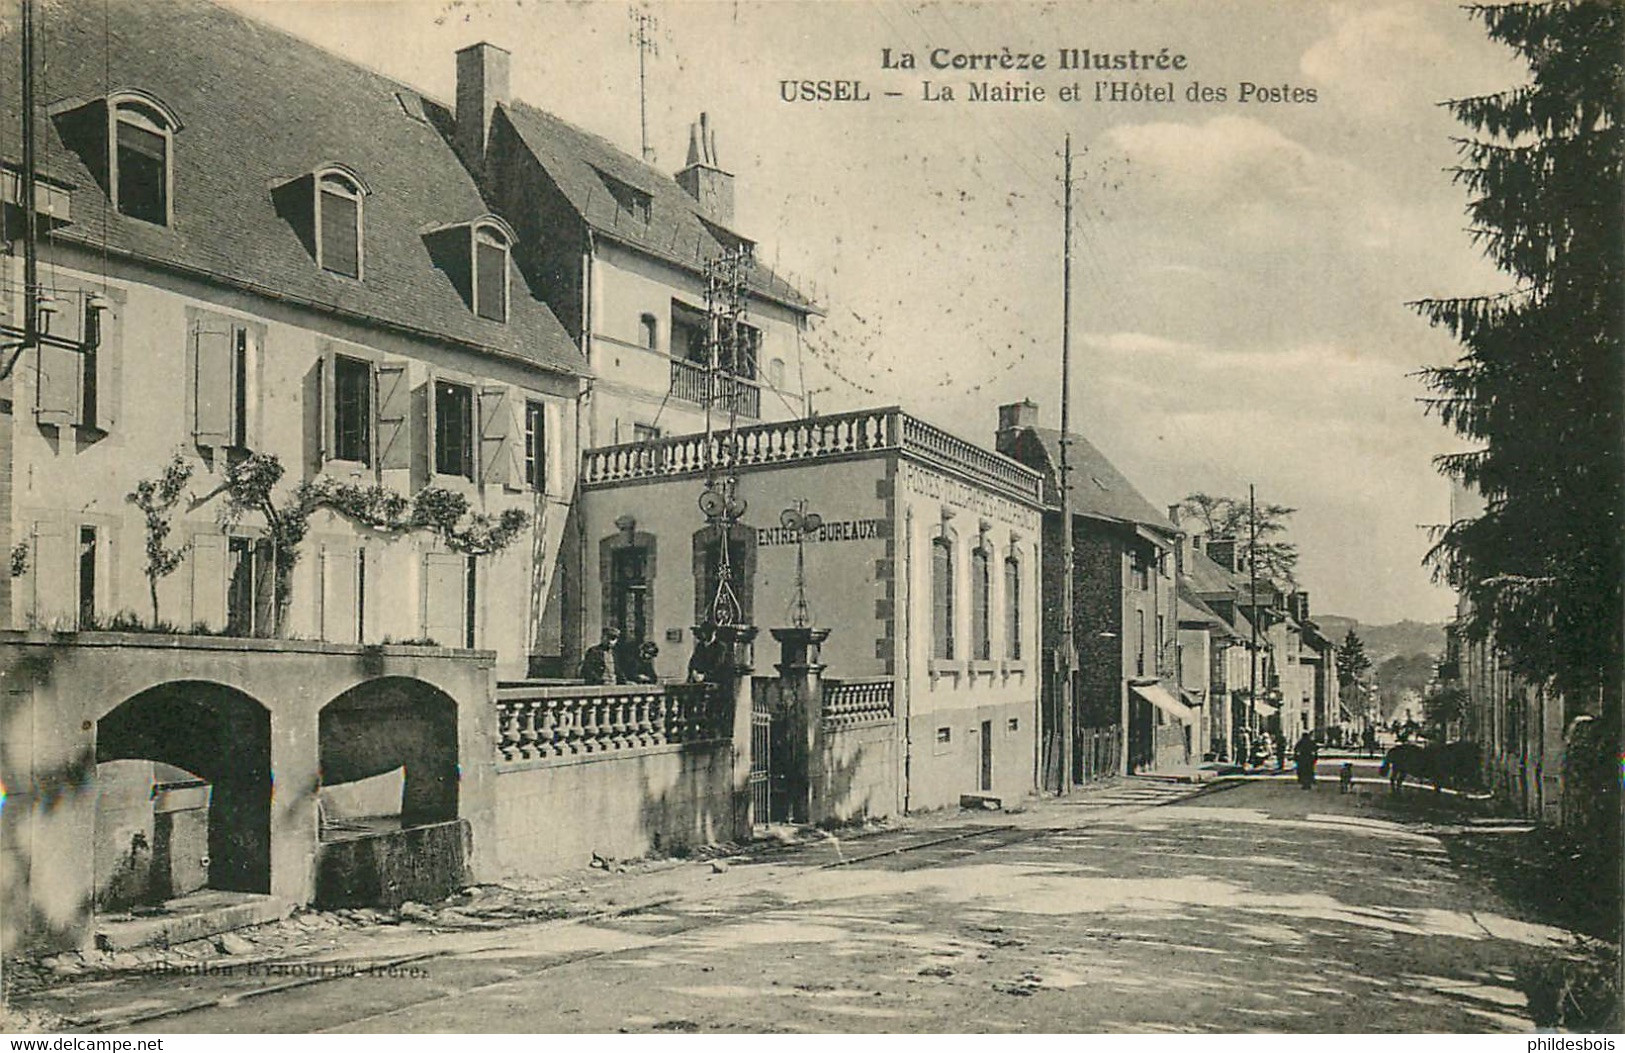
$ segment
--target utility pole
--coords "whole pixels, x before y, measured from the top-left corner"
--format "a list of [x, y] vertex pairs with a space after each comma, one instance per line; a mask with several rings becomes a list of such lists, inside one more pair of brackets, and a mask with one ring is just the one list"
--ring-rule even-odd
[[1257, 577], [1256, 572], [1256, 539], [1257, 535], [1255, 489], [1254, 484], [1249, 484], [1249, 548], [1248, 552], [1249, 574], [1249, 602], [1248, 611], [1251, 633], [1249, 707], [1249, 729], [1257, 722], [1258, 642], [1258, 606], [1256, 596]]
[[634, 25], [630, 40], [638, 48], [641, 156], [645, 162], [651, 163], [655, 160], [648, 133], [646, 95], [646, 56], [650, 54], [658, 55], [658, 47], [654, 32], [658, 27], [658, 20], [651, 14], [641, 9], [633, 8], [628, 11]]
[[1060, 690], [1059, 705], [1061, 753], [1059, 794], [1069, 795], [1073, 780], [1075, 722], [1074, 669], [1076, 656], [1074, 615], [1074, 553], [1069, 454], [1070, 438], [1070, 330], [1072, 242], [1072, 158], [1069, 134], [1065, 141], [1064, 176], [1063, 300], [1060, 433], [1059, 448], [1059, 483], [1061, 494], [1062, 622], [1060, 640]]
[[34, 58], [34, 0], [22, 0], [21, 23], [22, 71], [22, 126], [23, 144], [21, 192], [24, 217], [24, 255], [23, 298], [24, 349], [33, 348], [38, 336], [38, 303], [36, 185], [35, 76]]

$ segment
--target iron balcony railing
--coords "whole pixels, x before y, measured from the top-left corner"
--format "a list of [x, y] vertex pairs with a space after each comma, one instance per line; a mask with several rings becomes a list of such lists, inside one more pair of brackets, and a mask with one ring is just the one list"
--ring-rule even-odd
[[[726, 373], [718, 373], [715, 378], [715, 406], [724, 411], [755, 420], [760, 418], [761, 390], [755, 382]], [[709, 372], [702, 365], [675, 358], [670, 361], [670, 394], [675, 398], [704, 406], [707, 398]]]

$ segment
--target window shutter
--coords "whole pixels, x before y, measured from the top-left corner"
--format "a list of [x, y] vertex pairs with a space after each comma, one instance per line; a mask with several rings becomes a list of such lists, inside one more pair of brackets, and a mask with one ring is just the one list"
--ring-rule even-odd
[[194, 436], [200, 446], [223, 447], [231, 444], [235, 374], [234, 363], [233, 330], [228, 326], [223, 328], [199, 329], [194, 332], [194, 382], [195, 404]]
[[334, 458], [335, 442], [335, 418], [337, 411], [335, 392], [336, 361], [334, 352], [330, 347], [324, 349], [317, 365], [318, 375], [318, 403], [317, 407], [319, 422], [319, 463], [324, 464]]
[[377, 439], [375, 446], [380, 470], [410, 468], [412, 451], [409, 421], [410, 417], [411, 394], [405, 365], [382, 364], [377, 367]]
[[200, 534], [192, 539], [190, 557], [192, 580], [192, 622], [205, 624], [209, 629], [218, 631], [224, 627], [226, 620], [225, 589], [226, 565], [226, 538], [222, 535]]
[[358, 555], [355, 550], [340, 548], [324, 548], [321, 554], [322, 599], [321, 612], [321, 638], [326, 641], [340, 643], [357, 643]]
[[511, 454], [513, 444], [512, 414], [508, 387], [501, 385], [486, 385], [479, 390], [479, 427], [480, 431], [478, 477], [482, 484], [499, 483], [508, 487], [513, 481]]
[[524, 415], [525, 411], [525, 400], [517, 395], [510, 400], [508, 410], [509, 439], [506, 448], [503, 484], [507, 489], [515, 491], [524, 490], [526, 482], [524, 464], [526, 435]]
[[99, 337], [95, 359], [96, 367], [96, 420], [82, 422], [106, 431], [116, 430], [120, 419], [122, 407], [122, 320], [119, 314], [122, 304], [117, 307], [105, 307], [98, 312], [97, 330]]
[[31, 555], [34, 592], [32, 609], [37, 627], [65, 629], [76, 625], [76, 555], [74, 544], [76, 537], [70, 537], [67, 524], [57, 521], [39, 521], [34, 524]]
[[37, 349], [37, 374], [36, 413], [39, 423], [60, 428], [78, 423], [81, 400], [80, 374], [81, 364], [79, 352], [41, 343]]
[[560, 454], [562, 430], [562, 413], [559, 405], [552, 401], [544, 403], [544, 451], [546, 460], [545, 493], [559, 495], [565, 491], [563, 462]]
[[466, 565], [463, 557], [450, 553], [426, 553], [424, 557], [423, 601], [423, 619], [424, 635], [444, 647], [460, 647], [464, 644], [465, 574]]
[[254, 609], [253, 636], [268, 637], [274, 635], [275, 586], [276, 574], [273, 547], [268, 540], [260, 540], [256, 545], [254, 569]]

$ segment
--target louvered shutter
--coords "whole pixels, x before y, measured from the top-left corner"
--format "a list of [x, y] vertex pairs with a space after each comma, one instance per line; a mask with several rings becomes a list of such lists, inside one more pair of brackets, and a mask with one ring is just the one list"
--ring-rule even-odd
[[317, 395], [317, 406], [318, 466], [324, 465], [334, 457], [335, 407], [335, 355], [331, 349], [324, 349], [316, 365], [317, 375], [316, 391]]
[[37, 349], [37, 377], [36, 412], [39, 423], [56, 427], [67, 427], [77, 423], [82, 399], [80, 354], [76, 351], [41, 343]]
[[410, 468], [412, 451], [409, 421], [410, 417], [411, 394], [405, 365], [381, 364], [377, 370], [377, 457], [380, 470]]
[[321, 632], [322, 640], [339, 643], [359, 643], [357, 621], [359, 576], [358, 571], [358, 553], [352, 549], [337, 547], [327, 547], [321, 553], [322, 591]]
[[215, 631], [225, 628], [226, 608], [225, 599], [227, 546], [224, 535], [196, 535], [192, 540], [189, 560], [192, 577], [191, 599], [192, 603], [191, 623], [201, 623]]
[[194, 334], [194, 436], [200, 446], [225, 447], [232, 441], [235, 380], [233, 330], [229, 327], [198, 329]]
[[480, 434], [478, 474], [480, 483], [509, 485], [513, 479], [511, 463], [511, 449], [513, 445], [513, 422], [508, 387], [501, 385], [486, 385], [479, 390], [479, 424]]
[[506, 488], [513, 491], [523, 490], [526, 483], [524, 465], [526, 434], [524, 417], [526, 401], [516, 395], [509, 402], [508, 410], [509, 426], [509, 440], [506, 445], [504, 476], [501, 480]]

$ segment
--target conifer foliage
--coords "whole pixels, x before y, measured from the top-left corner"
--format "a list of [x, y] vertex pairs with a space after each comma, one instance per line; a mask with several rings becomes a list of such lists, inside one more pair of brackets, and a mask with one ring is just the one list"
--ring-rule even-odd
[[1537, 682], [1551, 682], [1577, 703], [1600, 698], [1605, 712], [1618, 713], [1625, 499], [1625, 437], [1621, 425], [1625, 239], [1622, 235], [1622, 104], [1625, 7], [1610, 0], [1470, 6], [1492, 39], [1511, 47], [1531, 68], [1527, 85], [1445, 104], [1471, 133], [1457, 140], [1461, 161], [1453, 176], [1469, 193], [1470, 235], [1512, 281], [1495, 295], [1423, 300], [1414, 305], [1431, 323], [1448, 329], [1464, 348], [1456, 364], [1424, 371], [1428, 409], [1467, 441], [1470, 449], [1438, 459], [1440, 470], [1474, 487], [1486, 501], [1484, 514], [1443, 528], [1429, 557], [1436, 573], [1471, 601], [1471, 637], [1492, 635], [1520, 673]]

